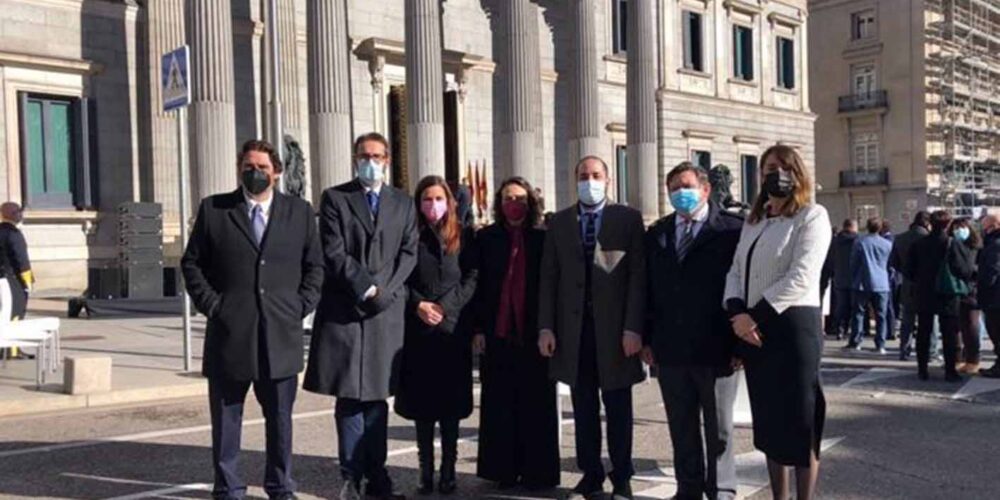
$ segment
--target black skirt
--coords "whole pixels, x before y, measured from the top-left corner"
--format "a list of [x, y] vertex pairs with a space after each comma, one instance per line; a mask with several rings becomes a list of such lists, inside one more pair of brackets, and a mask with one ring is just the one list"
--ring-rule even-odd
[[740, 341], [740, 354], [744, 360], [747, 383], [753, 419], [754, 445], [772, 460], [785, 465], [808, 466], [813, 452], [819, 457], [826, 410], [826, 405], [819, 372], [823, 343], [821, 309], [817, 307], [793, 307], [759, 325], [764, 344], [759, 349]]

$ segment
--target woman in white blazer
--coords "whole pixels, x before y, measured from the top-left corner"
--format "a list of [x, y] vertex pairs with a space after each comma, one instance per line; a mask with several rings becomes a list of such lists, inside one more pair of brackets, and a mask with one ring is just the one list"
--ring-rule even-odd
[[743, 228], [733, 264], [728, 274], [725, 301], [738, 342], [737, 351], [744, 362], [753, 418], [754, 446], [767, 455], [773, 498], [788, 498], [788, 465], [796, 468], [797, 493], [800, 500], [812, 498], [819, 469], [819, 449], [825, 416], [825, 402], [819, 376], [823, 337], [821, 309], [820, 276], [831, 238], [831, 228], [826, 210], [812, 201], [812, 184], [800, 155], [791, 147], [777, 144], [762, 155], [762, 189]]

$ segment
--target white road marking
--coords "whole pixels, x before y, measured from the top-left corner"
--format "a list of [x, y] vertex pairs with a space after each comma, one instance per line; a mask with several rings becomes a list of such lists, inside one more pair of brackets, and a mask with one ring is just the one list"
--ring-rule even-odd
[[848, 387], [871, 383], [883, 380], [905, 376], [914, 374], [912, 370], [903, 370], [888, 368], [871, 368], [855, 376], [842, 384], [841, 387]]
[[969, 379], [956, 393], [952, 395], [952, 399], [970, 399], [977, 395], [989, 392], [1000, 391], [1000, 379], [994, 379], [976, 376]]
[[[762, 452], [756, 450], [735, 456], [738, 481], [737, 498], [746, 498], [767, 487], [769, 482], [766, 457]], [[635, 475], [634, 479], [639, 481], [661, 483], [651, 488], [638, 492], [635, 498], [656, 499], [667, 499], [677, 494], [677, 486], [672, 467], [664, 467]], [[836, 437], [821, 441], [821, 451], [826, 451], [842, 442], [845, 437]]]
[[213, 487], [206, 483], [194, 483], [179, 485], [174, 485], [166, 483], [153, 482], [106, 477], [101, 476], [71, 473], [61, 473], [62, 476], [106, 482], [116, 484], [144, 486], [159, 486], [160, 488], [153, 490], [122, 496], [111, 497], [105, 500], [134, 500], [158, 496], [194, 491], [210, 491]]

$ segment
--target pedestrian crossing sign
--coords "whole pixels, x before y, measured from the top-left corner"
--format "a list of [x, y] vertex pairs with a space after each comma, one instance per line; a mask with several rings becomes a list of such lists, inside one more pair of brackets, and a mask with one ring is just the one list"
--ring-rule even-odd
[[161, 91], [163, 107], [163, 111], [166, 112], [186, 106], [190, 103], [189, 66], [189, 48], [185, 45], [163, 55], [161, 59]]

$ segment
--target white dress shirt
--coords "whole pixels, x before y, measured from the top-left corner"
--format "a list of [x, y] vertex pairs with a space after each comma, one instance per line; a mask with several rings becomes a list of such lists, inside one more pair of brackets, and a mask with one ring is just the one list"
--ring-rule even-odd
[[269, 192], [267, 199], [259, 202], [255, 200], [244, 189], [243, 193], [247, 204], [247, 214], [250, 221], [253, 222], [253, 211], [255, 206], [260, 205], [265, 227], [269, 221], [271, 205], [274, 197], [273, 192]]
[[687, 229], [689, 224], [691, 224], [691, 237], [695, 239], [707, 220], [709, 215], [709, 205], [706, 200], [689, 218], [678, 213], [675, 222], [675, 245], [679, 245], [682, 240], [684, 233]]

